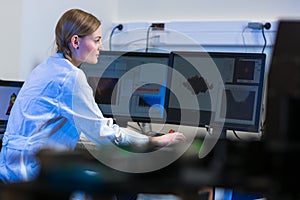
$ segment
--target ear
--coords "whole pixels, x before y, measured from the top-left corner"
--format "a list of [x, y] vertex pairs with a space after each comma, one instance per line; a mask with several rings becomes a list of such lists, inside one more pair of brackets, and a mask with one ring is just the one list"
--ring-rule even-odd
[[71, 47], [73, 47], [74, 49], [78, 49], [79, 47], [79, 36], [77, 35], [73, 35], [71, 38], [71, 43], [70, 41]]

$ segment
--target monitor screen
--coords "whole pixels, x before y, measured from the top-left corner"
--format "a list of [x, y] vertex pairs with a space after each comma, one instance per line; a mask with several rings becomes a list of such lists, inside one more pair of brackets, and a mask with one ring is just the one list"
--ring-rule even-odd
[[157, 122], [164, 122], [165, 116], [165, 112], [166, 82], [168, 74], [169, 54], [165, 53], [126, 52], [110, 51], [102, 51], [99, 56], [99, 60], [97, 64], [83, 64], [81, 67], [86, 74], [88, 81], [94, 92], [95, 100], [105, 117], [112, 117], [119, 125], [122, 121]]
[[18, 81], [0, 80], [0, 133], [4, 133], [6, 128], [7, 123], [10, 113], [11, 109], [18, 94], [24, 82]]
[[265, 63], [265, 54], [255, 53], [213, 52], [172, 52], [170, 56], [170, 63], [172, 70], [168, 79], [169, 94], [168, 96], [167, 123], [205, 127], [222, 126], [227, 130], [233, 130], [259, 132], [263, 94]]

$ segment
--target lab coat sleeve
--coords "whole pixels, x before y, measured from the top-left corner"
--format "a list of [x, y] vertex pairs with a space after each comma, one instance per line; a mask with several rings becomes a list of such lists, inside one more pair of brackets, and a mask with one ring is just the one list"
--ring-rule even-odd
[[[121, 144], [133, 144], [142, 145], [148, 143], [149, 140], [147, 136], [138, 133], [130, 130], [121, 128], [117, 125], [113, 124], [113, 120], [110, 118], [105, 118], [99, 108], [94, 99], [93, 92], [87, 81], [85, 74], [80, 70], [78, 70], [77, 73], [75, 80], [71, 81], [67, 79], [65, 88], [71, 88], [70, 92], [65, 91], [62, 97], [63, 101], [61, 102], [66, 102], [62, 107], [63, 112], [65, 112], [72, 120], [78, 132], [85, 134], [87, 138], [96, 143], [103, 143], [107, 142], [114, 141]], [[73, 83], [73, 85], [69, 85]]]

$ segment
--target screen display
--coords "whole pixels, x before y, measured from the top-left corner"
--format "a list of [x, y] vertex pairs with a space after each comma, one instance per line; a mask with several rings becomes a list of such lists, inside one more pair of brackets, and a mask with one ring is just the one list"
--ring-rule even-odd
[[88, 81], [94, 92], [95, 100], [102, 112], [104, 116], [113, 118], [117, 120], [122, 120], [146, 122], [159, 122], [164, 121], [165, 115], [165, 111], [166, 83], [168, 74], [169, 54], [167, 53], [155, 53], [133, 52], [101, 51], [98, 63], [93, 65], [89, 64], [84, 64], [81, 66], [82, 70], [86, 73]]
[[261, 118], [261, 110], [263, 95], [264, 76], [265, 66], [265, 54], [248, 53], [188, 52], [172, 52], [170, 58], [170, 63], [172, 70], [168, 79], [168, 86], [169, 90], [167, 116], [167, 122], [175, 124], [198, 126], [218, 126], [221, 124], [226, 129], [258, 132]]
[[12, 107], [23, 84], [23, 82], [18, 81], [14, 81], [0, 80], [0, 133], [4, 133], [6, 128], [7, 123]]

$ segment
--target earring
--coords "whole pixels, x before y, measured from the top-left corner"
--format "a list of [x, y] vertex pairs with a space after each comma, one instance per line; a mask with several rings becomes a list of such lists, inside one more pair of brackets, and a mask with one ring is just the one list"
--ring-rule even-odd
[[75, 49], [79, 49], [79, 45], [78, 47]]

